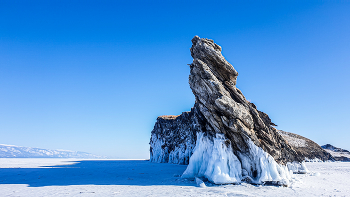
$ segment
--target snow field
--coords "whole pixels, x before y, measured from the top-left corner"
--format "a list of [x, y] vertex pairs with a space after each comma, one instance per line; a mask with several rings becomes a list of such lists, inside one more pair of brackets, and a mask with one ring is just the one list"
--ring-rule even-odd
[[50, 196], [120, 196], [124, 197], [149, 196], [255, 196], [350, 196], [350, 162], [326, 162], [304, 163], [311, 173], [305, 174], [294, 174], [290, 182], [290, 187], [266, 186], [259, 186], [243, 183], [236, 185], [214, 185], [204, 181], [205, 187], [198, 186], [196, 179], [183, 179], [179, 176], [185, 171], [187, 166], [163, 163], [154, 163], [143, 160], [108, 160], [104, 159], [94, 160], [42, 159], [21, 159], [17, 158], [11, 159], [0, 159], [0, 196], [27, 196], [31, 197]]

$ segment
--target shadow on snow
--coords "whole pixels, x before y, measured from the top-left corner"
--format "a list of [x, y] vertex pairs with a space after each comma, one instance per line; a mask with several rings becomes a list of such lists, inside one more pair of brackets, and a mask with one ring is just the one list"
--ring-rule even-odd
[[40, 168], [0, 168], [0, 184], [27, 184], [31, 187], [56, 186], [81, 185], [136, 185], [140, 186], [163, 185], [179, 185], [183, 186], [188, 185], [193, 185], [192, 181], [183, 180], [179, 176], [183, 173], [187, 166], [181, 165], [158, 163], [154, 163], [143, 160], [85, 160], [81, 161], [71, 161], [76, 163], [66, 165], [44, 166]]

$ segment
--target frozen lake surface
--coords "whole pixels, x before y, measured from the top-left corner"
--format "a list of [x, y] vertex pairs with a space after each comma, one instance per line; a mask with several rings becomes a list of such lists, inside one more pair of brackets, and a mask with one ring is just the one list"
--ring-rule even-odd
[[54, 159], [38, 159], [0, 158], [0, 196], [115, 196], [350, 196], [350, 162], [345, 162], [305, 163], [311, 172], [310, 174], [296, 174], [293, 179], [291, 187], [263, 186], [256, 186], [244, 183], [239, 185], [221, 185], [217, 186], [206, 183], [207, 187], [197, 187], [195, 180], [180, 179], [180, 176], [185, 170], [187, 166], [183, 165], [152, 163], [145, 160], [106, 160], [108, 159], [94, 160]]

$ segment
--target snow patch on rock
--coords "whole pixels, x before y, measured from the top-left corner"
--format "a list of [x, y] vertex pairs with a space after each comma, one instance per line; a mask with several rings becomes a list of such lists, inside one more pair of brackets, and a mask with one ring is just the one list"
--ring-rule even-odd
[[323, 161], [317, 158], [311, 159], [310, 159], [306, 157], [305, 160], [305, 162], [323, 162]]
[[306, 147], [307, 145], [306, 141], [302, 139], [300, 139], [288, 134], [289, 133], [283, 132], [279, 132], [283, 137], [291, 146], [296, 147]]

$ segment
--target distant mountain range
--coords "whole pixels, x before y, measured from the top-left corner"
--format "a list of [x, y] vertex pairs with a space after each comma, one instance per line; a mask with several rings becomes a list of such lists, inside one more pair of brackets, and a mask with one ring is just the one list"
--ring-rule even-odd
[[63, 150], [53, 150], [38, 148], [26, 147], [10, 145], [0, 144], [0, 158], [107, 158], [103, 156], [94, 155], [89, 153], [77, 151]]
[[340, 161], [345, 161], [350, 162], [350, 152], [347, 150], [336, 147], [334, 147], [334, 146], [330, 144], [328, 144], [321, 146], [321, 147], [333, 156], [335, 160]]

